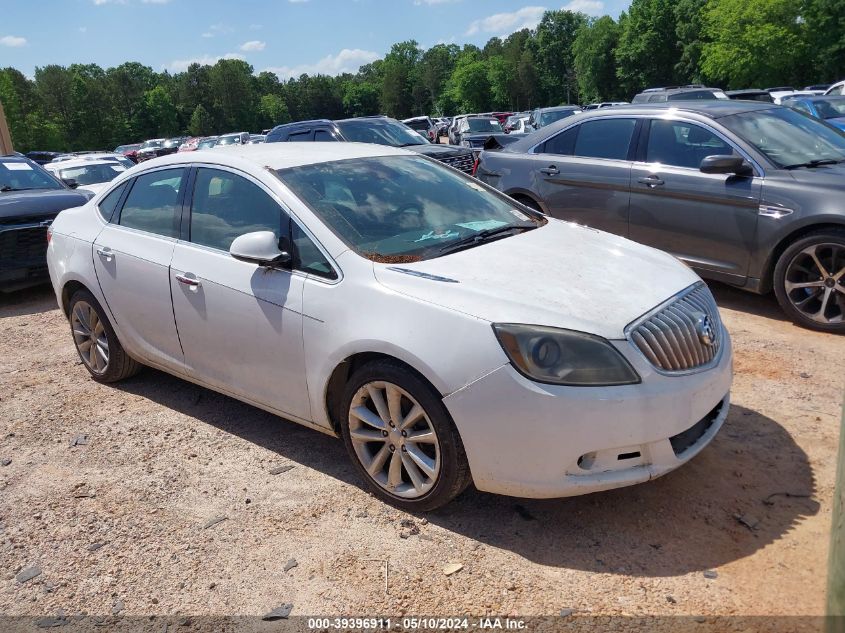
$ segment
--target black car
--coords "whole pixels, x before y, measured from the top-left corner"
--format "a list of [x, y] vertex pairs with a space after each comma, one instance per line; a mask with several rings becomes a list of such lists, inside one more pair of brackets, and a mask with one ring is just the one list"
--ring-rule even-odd
[[46, 252], [47, 246], [47, 228], [60, 211], [85, 204], [92, 194], [74, 191], [54, 177], [35, 162], [22, 156], [0, 156], [0, 291], [7, 292], [44, 282], [47, 278]]
[[372, 116], [332, 121], [326, 119], [296, 122], [277, 126], [268, 133], [265, 142], [356, 142], [377, 144], [405, 148], [433, 158], [468, 174], [472, 173], [474, 161], [472, 152], [465, 148], [456, 146], [431, 144], [415, 132], [395, 119], [383, 116]]
[[32, 151], [25, 154], [26, 157], [41, 165], [51, 162], [55, 158], [63, 154], [63, 152], [47, 151]]
[[590, 111], [553, 124], [501, 149], [481, 152], [476, 178], [525, 203], [555, 217], [589, 225], [671, 253], [687, 263], [703, 277], [718, 280], [759, 294], [774, 291], [785, 313], [799, 325], [845, 335], [845, 207], [840, 203], [845, 193], [845, 133], [817, 119], [771, 103], [716, 99], [626, 106]]

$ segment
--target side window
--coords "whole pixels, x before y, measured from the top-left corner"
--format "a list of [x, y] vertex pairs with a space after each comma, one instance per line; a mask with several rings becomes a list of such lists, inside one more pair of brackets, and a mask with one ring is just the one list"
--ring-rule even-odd
[[235, 238], [244, 234], [257, 231], [272, 231], [279, 238], [282, 234], [282, 211], [279, 205], [261, 188], [245, 178], [230, 172], [209, 168], [201, 168], [197, 171], [191, 208], [190, 238], [193, 243], [227, 251]]
[[636, 119], [601, 119], [593, 121], [584, 122], [580, 126], [574, 149], [574, 155], [581, 157], [626, 160], [627, 158], [632, 136], [636, 123]]
[[546, 141], [541, 153], [568, 156], [573, 156], [575, 145], [578, 134], [578, 127], [577, 125], [560, 133]]
[[319, 249], [303, 230], [294, 222], [291, 222], [292, 239], [295, 247], [295, 258], [294, 267], [298, 270], [321, 277], [332, 280], [337, 279], [338, 275], [334, 269]]
[[711, 155], [728, 155], [735, 154], [733, 147], [711, 132], [700, 126], [680, 121], [658, 120], [652, 120], [648, 138], [648, 145], [646, 155], [646, 162], [653, 163], [660, 163], [665, 165], [698, 169], [703, 159]]
[[841, 86], [837, 86], [831, 90], [828, 94], [829, 95], [842, 95], [845, 88], [845, 85], [839, 85]]
[[314, 139], [315, 142], [333, 142], [337, 140], [328, 130], [322, 129], [315, 130]]
[[103, 198], [98, 205], [99, 213], [106, 222], [111, 222], [114, 215], [115, 210], [120, 199], [127, 186], [128, 181], [118, 186]]
[[141, 175], [136, 178], [120, 213], [119, 225], [169, 237], [179, 237], [181, 210], [179, 195], [183, 180], [184, 168], [177, 169], [167, 169]]
[[312, 141], [311, 134], [311, 130], [304, 130], [290, 133], [287, 140], [290, 142], [308, 142]]

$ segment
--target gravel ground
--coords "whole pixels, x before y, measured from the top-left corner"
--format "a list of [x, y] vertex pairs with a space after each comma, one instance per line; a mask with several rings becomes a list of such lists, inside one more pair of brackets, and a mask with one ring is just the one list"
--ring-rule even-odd
[[[293, 603], [293, 615], [452, 614], [558, 614], [564, 608], [594, 614], [814, 615], [823, 613], [826, 565], [843, 381], [845, 338], [799, 329], [783, 319], [774, 301], [716, 285], [714, 291], [734, 340], [736, 373], [731, 415], [712, 445], [685, 467], [659, 480], [631, 488], [577, 498], [548, 501], [518, 500], [469, 490], [447, 508], [426, 516], [412, 516], [377, 501], [362, 488], [340, 442], [152, 369], [120, 385], [101, 386], [89, 379], [73, 348], [68, 326], [47, 287], [0, 297], [0, 611], [8, 615], [97, 614], [263, 614], [285, 603]], [[450, 562], [464, 567], [450, 576], [443, 571]], [[21, 583], [33, 566], [41, 573]]]

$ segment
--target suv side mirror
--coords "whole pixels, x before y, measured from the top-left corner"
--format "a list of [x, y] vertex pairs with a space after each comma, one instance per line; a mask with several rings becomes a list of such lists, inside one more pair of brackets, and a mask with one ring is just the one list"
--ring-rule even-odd
[[700, 168], [700, 172], [708, 174], [730, 174], [738, 176], [753, 176], [753, 167], [745, 160], [741, 157], [730, 155], [712, 155], [704, 158], [701, 163]]
[[279, 240], [272, 231], [258, 231], [245, 234], [238, 237], [233, 241], [229, 249], [230, 255], [236, 259], [268, 267], [283, 267], [289, 265], [292, 259], [290, 253], [279, 248]]

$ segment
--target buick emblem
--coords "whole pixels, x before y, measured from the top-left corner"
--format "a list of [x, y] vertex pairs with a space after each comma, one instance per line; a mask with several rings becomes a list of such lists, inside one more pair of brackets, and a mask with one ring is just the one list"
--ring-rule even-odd
[[709, 315], [699, 313], [696, 318], [695, 325], [696, 332], [702, 344], [711, 347], [715, 345], [717, 336], [715, 327]]

